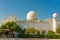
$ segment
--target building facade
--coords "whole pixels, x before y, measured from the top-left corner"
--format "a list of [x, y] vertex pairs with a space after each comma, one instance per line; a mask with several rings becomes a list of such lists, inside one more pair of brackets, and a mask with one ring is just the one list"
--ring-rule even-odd
[[13, 21], [17, 23], [22, 29], [27, 28], [25, 29], [32, 27], [36, 29], [41, 31], [42, 30], [48, 31], [51, 30], [55, 32], [56, 32], [56, 28], [57, 28], [59, 24], [60, 26], [60, 20], [59, 22], [57, 13], [55, 13], [53, 14], [53, 18], [51, 20], [50, 18], [46, 20], [41, 20], [43, 21], [39, 20], [38, 21], [38, 17], [35, 11], [32, 11], [28, 12], [27, 16], [27, 20], [23, 20], [19, 21], [21, 20], [16, 20], [16, 17], [14, 16], [9, 16], [8, 19], [2, 19], [2, 25], [6, 23], [7, 22], [12, 22]]

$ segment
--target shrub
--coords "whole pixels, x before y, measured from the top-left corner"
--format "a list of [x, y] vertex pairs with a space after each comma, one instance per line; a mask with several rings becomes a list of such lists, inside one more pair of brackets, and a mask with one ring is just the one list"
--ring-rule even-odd
[[47, 38], [56, 38], [56, 36], [55, 32], [52, 31], [48, 31], [48, 33], [46, 35]]
[[58, 34], [57, 33], [56, 38], [60, 39], [60, 34]]
[[46, 34], [45, 30], [43, 30], [40, 35], [40, 38], [45, 38], [45, 34]]
[[60, 33], [60, 25], [58, 25], [58, 27], [56, 29], [56, 33]]

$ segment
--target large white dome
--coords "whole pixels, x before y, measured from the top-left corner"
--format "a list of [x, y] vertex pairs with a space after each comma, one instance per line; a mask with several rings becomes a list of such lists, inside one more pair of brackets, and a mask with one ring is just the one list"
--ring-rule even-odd
[[27, 20], [37, 20], [37, 13], [36, 15], [35, 11], [32, 11], [28, 12], [27, 16]]

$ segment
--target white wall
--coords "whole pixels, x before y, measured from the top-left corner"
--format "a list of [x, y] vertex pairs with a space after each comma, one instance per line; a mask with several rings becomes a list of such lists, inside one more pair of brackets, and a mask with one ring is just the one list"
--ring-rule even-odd
[[44, 30], [49, 31], [47, 30], [52, 30], [52, 23], [44, 22], [38, 22], [40, 23], [35, 22], [34, 24], [34, 22], [30, 22], [24, 21], [26, 22], [22, 21], [17, 21], [17, 24], [21, 26], [22, 28], [26, 28], [33, 27], [36, 29], [40, 30]]

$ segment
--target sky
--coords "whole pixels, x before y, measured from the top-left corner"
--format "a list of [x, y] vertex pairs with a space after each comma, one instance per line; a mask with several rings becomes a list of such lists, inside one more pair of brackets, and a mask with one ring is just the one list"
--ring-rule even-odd
[[58, 15], [59, 20], [60, 18], [60, 0], [0, 0], [0, 23], [2, 18], [7, 18], [9, 16], [7, 15], [12, 15], [17, 17], [18, 20], [26, 20], [26, 17], [28, 12], [33, 10], [34, 11], [35, 11], [38, 16], [39, 21], [40, 20], [44, 20], [50, 18], [48, 17], [52, 18], [53, 13], [57, 13]]

